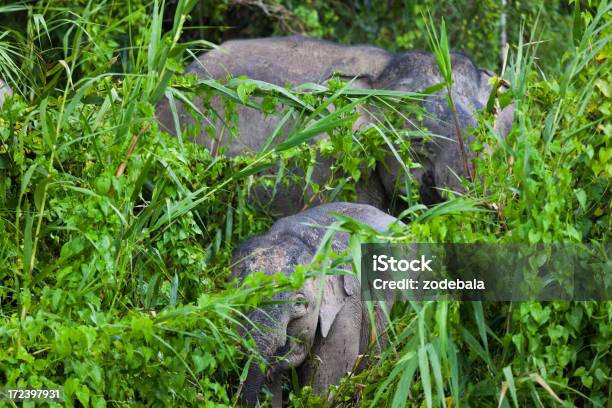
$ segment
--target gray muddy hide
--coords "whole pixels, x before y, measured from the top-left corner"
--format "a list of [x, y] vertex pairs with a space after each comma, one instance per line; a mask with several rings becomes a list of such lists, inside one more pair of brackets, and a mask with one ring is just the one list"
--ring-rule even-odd
[[[300, 290], [293, 292], [283, 292], [273, 298], [280, 303], [250, 312], [247, 317], [255, 324], [249, 331], [259, 352], [267, 363], [266, 371], [262, 372], [256, 364], [252, 364], [243, 387], [242, 401], [249, 405], [255, 405], [260, 397], [262, 388], [265, 382], [273, 393], [273, 404], [279, 406], [281, 401], [281, 380], [283, 371], [296, 367], [301, 386], [312, 384], [314, 392], [323, 393], [330, 384], [336, 384], [343, 375], [354, 369], [358, 355], [366, 353], [369, 346], [370, 322], [365, 305], [362, 301], [359, 280], [351, 274], [309, 278]], [[251, 238], [236, 249], [233, 256], [233, 275], [241, 280], [255, 272], [292, 274], [296, 265], [307, 265], [311, 262], [329, 226], [338, 220], [330, 213], [340, 213], [366, 224], [379, 231], [387, 230], [393, 222], [401, 223], [394, 218], [369, 205], [346, 203], [332, 203], [315, 207], [299, 214], [278, 220], [266, 234]], [[333, 239], [332, 250], [342, 252], [347, 248], [349, 236], [345, 233], [337, 233]], [[386, 323], [383, 312], [377, 308], [375, 313], [378, 333], [382, 331]], [[391, 306], [391, 298], [387, 306]]]
[[[310, 82], [322, 84], [336, 73], [346, 80], [356, 78], [353, 86], [361, 88], [419, 91], [443, 82], [432, 54], [417, 52], [409, 52], [395, 56], [382, 49], [371, 46], [345, 46], [301, 36], [230, 41], [221, 45], [220, 49], [211, 51], [203, 55], [189, 67], [188, 73], [204, 78], [222, 79], [230, 77], [246, 76], [281, 86], [295, 86]], [[452, 117], [443, 90], [424, 101], [424, 106], [431, 115], [420, 123], [412, 124], [426, 127], [443, 138], [433, 138], [425, 143], [416, 143], [415, 158], [423, 165], [423, 169], [414, 169], [412, 175], [418, 183], [423, 201], [428, 204], [442, 201], [438, 187], [460, 190], [458, 177], [466, 176], [462, 161]], [[491, 75], [487, 72], [479, 69], [466, 57], [460, 54], [452, 54], [454, 84], [452, 93], [457, 107], [459, 123], [464, 134], [477, 124], [477, 110], [485, 106], [492, 88], [488, 81]], [[220, 145], [226, 146], [229, 157], [249, 152], [258, 152], [277, 126], [278, 117], [266, 116], [255, 109], [239, 106], [238, 137], [230, 138], [227, 129], [217, 125], [217, 134], [214, 139], [202, 134], [197, 142], [216, 152]], [[378, 163], [376, 170], [356, 183], [357, 201], [387, 210], [400, 185], [404, 185], [402, 167], [392, 155], [388, 155], [384, 163]], [[254, 192], [254, 198], [262, 207], [270, 204], [268, 208], [273, 215], [280, 216], [293, 214], [306, 206], [321, 203], [321, 197], [312, 197], [309, 189], [304, 190], [304, 184], [278, 185], [275, 196], [263, 187]], [[164, 100], [158, 107], [157, 114], [161, 127], [175, 134], [175, 125], [168, 102]], [[330, 178], [330, 159], [320, 158], [312, 177], [313, 182], [321, 184]], [[503, 136], [510, 130], [513, 117], [513, 107], [509, 106], [498, 115], [496, 126]], [[179, 123], [184, 124], [191, 120], [178, 103]], [[376, 120], [364, 113], [358, 122], [361, 127]], [[218, 99], [213, 98], [212, 107], [223, 114], [223, 109]], [[290, 169], [300, 178], [302, 169]], [[271, 169], [267, 174], [273, 178], [276, 169]], [[413, 125], [405, 124], [408, 129]]]
[[6, 97], [12, 95], [12, 90], [6, 83], [1, 80], [0, 81], [0, 107], [2, 106]]

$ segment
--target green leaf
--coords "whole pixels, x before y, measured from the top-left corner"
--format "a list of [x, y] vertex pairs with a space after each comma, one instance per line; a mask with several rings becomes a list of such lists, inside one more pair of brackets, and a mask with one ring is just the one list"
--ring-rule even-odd
[[518, 408], [518, 402], [516, 388], [513, 374], [510, 366], [506, 366], [508, 367], [503, 368], [504, 378], [505, 376], [506, 380], [515, 408]]
[[131, 327], [135, 335], [142, 335], [149, 342], [154, 334], [154, 328], [153, 321], [146, 317], [133, 316], [131, 323]]
[[431, 343], [427, 345], [428, 354], [431, 366], [436, 382], [437, 388], [438, 399], [443, 407], [446, 407], [446, 402], [444, 392], [444, 383], [441, 364], [440, 363], [440, 359], [437, 354], [436, 350]]
[[247, 104], [248, 102], [249, 97], [257, 87], [255, 83], [246, 81], [244, 81], [239, 84], [236, 90], [237, 92], [238, 97], [243, 104]]
[[61, 247], [60, 257], [66, 259], [78, 254], [86, 248], [87, 242], [86, 238], [83, 236], [77, 236], [66, 243]]
[[47, 176], [42, 182], [38, 183], [34, 192], [34, 199], [35, 205], [38, 211], [41, 211], [43, 205], [43, 201], [45, 198], [46, 193], [48, 184], [49, 184], [51, 179]]
[[474, 310], [474, 316], [480, 337], [484, 346], [485, 352], [489, 353], [486, 325], [485, 320], [484, 313], [482, 305], [482, 302], [479, 301], [475, 302], [471, 302]]
[[37, 163], [32, 163], [28, 169], [23, 175], [22, 180], [21, 178], [20, 195], [20, 200], [21, 198], [25, 192], [29, 184], [34, 172], [37, 168]]
[[575, 46], [579, 46], [584, 32], [584, 25], [582, 21], [582, 18], [580, 10], [580, 4], [581, 0], [573, 0], [574, 4], [574, 9], [573, 22], [572, 33], [574, 44]]
[[593, 384], [593, 377], [588, 375], [583, 375], [585, 376], [580, 377], [580, 379], [583, 385], [587, 388], [592, 388]]
[[111, 187], [111, 177], [105, 174], [101, 176], [96, 178], [95, 183], [95, 187], [96, 193], [101, 194], [99, 195], [107, 194], [109, 191]]
[[89, 401], [90, 393], [88, 388], [84, 385], [80, 385], [75, 391], [75, 393], [77, 397], [80, 402], [84, 407], [88, 407], [89, 405]]
[[427, 351], [426, 347], [420, 347], [418, 351], [418, 355], [419, 369], [421, 377], [422, 385], [425, 397], [427, 403], [427, 407], [431, 408], [433, 406], [432, 393], [432, 388], [430, 372], [429, 363], [427, 356]]
[[586, 192], [582, 189], [575, 189], [574, 192], [579, 203], [581, 208], [584, 210], [586, 210], [586, 199], [587, 201]]
[[403, 364], [397, 367], [402, 373], [394, 394], [392, 402], [392, 408], [399, 408], [407, 406], [410, 387], [412, 381], [417, 367], [418, 362], [419, 362], [415, 353], [411, 353], [409, 358], [404, 359], [402, 356]]

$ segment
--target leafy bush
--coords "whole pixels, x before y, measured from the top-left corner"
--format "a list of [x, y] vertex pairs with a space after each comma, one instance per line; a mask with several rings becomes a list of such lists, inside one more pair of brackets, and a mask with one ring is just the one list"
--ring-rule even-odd
[[258, 37], [277, 35], [304, 34], [347, 44], [373, 44], [397, 53], [411, 49], [428, 49], [425, 20], [421, 17], [430, 11], [435, 21], [445, 18], [452, 48], [469, 54], [481, 66], [491, 69], [500, 68], [502, 63], [502, 32], [511, 47], [515, 45], [525, 30], [527, 35], [547, 43], [539, 52], [539, 67], [547, 72], [560, 68], [558, 56], [567, 50], [567, 35], [571, 33], [574, 8], [571, 2], [555, 1], [506, 2], [494, 1], [397, 1], [375, 0], [339, 1], [308, 0], [304, 1], [285, 0], [259, 1], [231, 0], [215, 1], [208, 0], [199, 3], [192, 14], [194, 21], [200, 28], [186, 33], [189, 37], [205, 38], [218, 42], [233, 38]]

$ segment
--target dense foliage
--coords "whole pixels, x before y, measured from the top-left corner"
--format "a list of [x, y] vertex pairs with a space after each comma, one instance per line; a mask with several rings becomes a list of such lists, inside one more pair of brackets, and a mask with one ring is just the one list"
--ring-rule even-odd
[[[191, 56], [233, 30], [187, 28], [200, 24], [221, 25], [238, 20], [251, 31], [239, 35], [260, 35], [299, 30], [348, 43], [371, 42], [395, 50], [427, 46], [428, 8], [436, 21], [445, 15], [451, 44], [474, 56], [482, 65], [500, 70], [499, 2], [407, 3], [364, 0], [349, 6], [339, 2], [258, 2], [276, 11], [269, 16], [243, 15], [258, 5], [249, 3], [179, 1], [166, 5], [145, 1], [55, 1], [0, 6], [0, 76], [12, 85], [16, 95], [5, 100], [0, 117], [0, 385], [23, 388], [63, 388], [66, 404], [98, 407], [132, 404], [142, 406], [233, 405], [246, 372], [244, 361], [256, 363], [251, 343], [237, 332], [242, 314], [282, 288], [299, 285], [304, 274], [291, 279], [256, 277], [239, 289], [229, 282], [230, 251], [245, 238], [266, 229], [273, 220], [248, 204], [249, 187], [260, 181], [252, 176], [265, 164], [294, 161], [308, 168], [317, 151], [333, 156], [354, 181], [385, 149], [394, 129], [361, 133], [362, 146], [355, 146], [352, 129], [358, 99], [368, 95], [345, 94], [342, 81], [332, 81], [327, 90], [293, 93], [277, 87], [257, 87], [246, 80], [212, 83], [178, 76]], [[504, 141], [492, 131], [493, 116], [484, 114], [471, 149], [478, 151], [476, 182], [464, 181], [469, 193], [430, 209], [420, 205], [417, 193], [405, 198], [410, 207], [403, 219], [409, 226], [393, 235], [395, 241], [468, 242], [608, 242], [610, 238], [610, 181], [612, 165], [610, 6], [605, 1], [582, 10], [579, 5], [555, 2], [538, 16], [539, 5], [510, 2], [507, 25], [510, 54], [504, 70], [517, 111], [514, 129]], [[392, 344], [363, 371], [330, 390], [335, 405], [490, 406], [501, 400], [502, 406], [605, 406], [610, 399], [611, 302], [553, 302], [499, 303], [422, 302], [395, 306]], [[190, 129], [179, 139], [158, 130], [154, 106], [165, 94], [188, 98], [221, 95], [230, 109], [240, 103], [257, 103], [252, 95], [264, 96], [260, 108], [272, 113], [276, 106], [308, 117], [285, 145], [257, 157], [223, 158], [187, 141], [199, 128]], [[296, 406], [326, 405], [325, 399], [292, 385], [290, 400]], [[352, 186], [336, 179], [317, 189], [350, 200]], [[304, 143], [320, 132], [330, 132], [330, 143]], [[393, 138], [400, 155], [410, 146]], [[353, 225], [345, 225], [357, 234], [368, 235]], [[235, 110], [228, 109], [228, 122], [235, 120]]]
[[395, 52], [410, 49], [428, 49], [425, 20], [423, 14], [431, 13], [436, 22], [445, 17], [452, 47], [469, 55], [482, 66], [491, 69], [501, 66], [504, 40], [506, 44], [515, 45], [523, 27], [526, 35], [547, 42], [538, 55], [545, 62], [540, 66], [545, 70], [559, 68], [558, 57], [567, 47], [567, 36], [571, 27], [575, 8], [571, 2], [559, 1], [508, 1], [505, 6], [503, 1], [404, 1], [372, 0], [340, 1], [309, 0], [305, 1], [284, 0], [274, 1], [234, 0], [213, 1], [208, 0], [197, 4], [192, 14], [196, 28], [186, 33], [190, 37], [207, 39], [217, 42], [232, 38], [239, 38], [302, 33], [347, 44], [373, 44]]

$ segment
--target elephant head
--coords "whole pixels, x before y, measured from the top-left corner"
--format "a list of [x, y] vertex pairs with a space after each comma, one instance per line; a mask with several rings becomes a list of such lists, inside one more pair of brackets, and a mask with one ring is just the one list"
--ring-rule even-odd
[[[456, 191], [462, 191], [460, 177], [469, 177], [473, 174], [472, 161], [474, 155], [468, 146], [473, 139], [470, 130], [478, 125], [478, 111], [485, 108], [493, 88], [489, 81], [492, 76], [488, 71], [477, 68], [469, 58], [459, 53], [451, 53], [452, 81], [451, 95], [455, 109], [453, 113], [448, 100], [446, 88], [425, 97], [423, 107], [426, 112], [423, 119], [405, 124], [405, 128], [412, 130], [416, 128], [426, 129], [430, 136], [413, 139], [412, 147], [417, 161], [423, 167], [413, 170], [412, 175], [417, 181], [423, 201], [429, 205], [443, 201], [441, 189], [446, 188]], [[432, 54], [421, 52], [410, 52], [399, 55], [392, 60], [374, 83], [375, 88], [415, 92], [422, 92], [429, 88], [442, 83], [443, 79]], [[393, 156], [388, 155], [387, 160], [377, 169], [388, 196], [394, 194], [398, 187], [403, 185], [401, 177], [402, 167]], [[495, 128], [504, 138], [510, 130], [514, 114], [514, 106], [510, 105], [497, 114]]]
[[[265, 360], [266, 368], [263, 372], [257, 365], [250, 366], [244, 386], [243, 400], [250, 405], [255, 404], [264, 383], [278, 387], [281, 372], [292, 367], [299, 367], [300, 382], [312, 384], [314, 392], [324, 392], [330, 384], [334, 384], [353, 367], [358, 355], [367, 349], [370, 330], [367, 320], [362, 320], [362, 314], [367, 312], [362, 307], [360, 285], [357, 277], [350, 274], [336, 275], [316, 274], [306, 280], [300, 290], [283, 292], [276, 295], [272, 304], [263, 306], [249, 313], [249, 332], [259, 353]], [[335, 214], [340, 214], [365, 224], [377, 231], [385, 231], [395, 224], [403, 226], [400, 221], [369, 205], [337, 202], [317, 206], [295, 215], [277, 220], [266, 234], [249, 239], [235, 250], [233, 256], [233, 275], [243, 281], [249, 275], [255, 272], [263, 272], [268, 275], [282, 273], [289, 275], [295, 271], [295, 266], [310, 264], [317, 250], [328, 235], [328, 228], [338, 220]], [[338, 232], [330, 238], [331, 249], [338, 254], [346, 250], [350, 238], [347, 232]], [[382, 318], [377, 321], [379, 331], [385, 323]], [[280, 395], [279, 388], [273, 390], [273, 396]], [[316, 368], [313, 362], [318, 359], [322, 362]]]
[[[323, 276], [315, 278], [309, 278], [299, 290], [282, 292], [274, 296], [271, 304], [257, 309], [247, 314], [250, 334], [254, 341], [257, 350], [266, 362], [266, 370], [262, 371], [255, 362], [250, 366], [244, 386], [243, 399], [247, 405], [256, 405], [264, 383], [272, 384], [274, 379], [280, 378], [283, 371], [301, 366], [307, 358], [317, 335], [326, 337], [348, 294], [343, 285], [344, 280], [342, 276]], [[242, 280], [251, 273], [262, 272], [269, 275], [279, 273], [292, 274], [296, 265], [305, 265], [311, 262], [313, 253], [300, 238], [288, 235], [266, 235], [253, 238], [239, 247], [234, 254], [235, 264], [232, 274]], [[280, 389], [272, 389], [273, 394], [280, 393]], [[281, 395], [273, 395], [277, 398]]]

